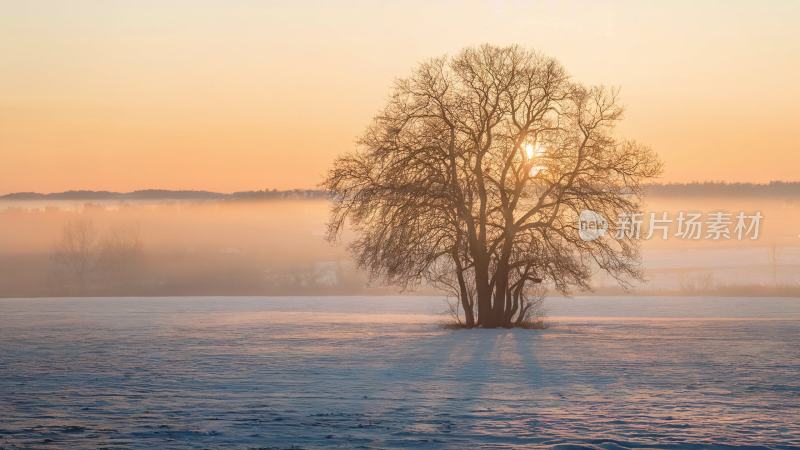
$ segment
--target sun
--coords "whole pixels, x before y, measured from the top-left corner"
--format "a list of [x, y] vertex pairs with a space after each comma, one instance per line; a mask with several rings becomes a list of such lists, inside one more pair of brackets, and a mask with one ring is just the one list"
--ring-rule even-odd
[[525, 146], [525, 152], [527, 159], [531, 160], [536, 157], [540, 157], [544, 155], [544, 149], [539, 143], [533, 144], [528, 142]]

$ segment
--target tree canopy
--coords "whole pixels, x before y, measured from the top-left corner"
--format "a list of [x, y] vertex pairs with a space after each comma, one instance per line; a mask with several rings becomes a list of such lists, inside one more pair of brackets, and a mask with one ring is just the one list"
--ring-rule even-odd
[[467, 326], [495, 327], [520, 325], [527, 319], [534, 294], [544, 285], [565, 293], [573, 288], [587, 289], [593, 272], [604, 271], [623, 283], [640, 277], [637, 242], [627, 238], [582, 240], [578, 232], [578, 217], [585, 209], [604, 217], [613, 230], [620, 214], [640, 209], [642, 182], [659, 174], [662, 167], [655, 154], [645, 146], [617, 137], [613, 131], [623, 115], [616, 90], [598, 86], [587, 87], [573, 80], [556, 60], [516, 46], [500, 47], [485, 45], [421, 63], [409, 77], [396, 81], [388, 103], [363, 134], [353, 152], [338, 157], [323, 184], [335, 197], [328, 234], [334, 240], [347, 225], [357, 233], [349, 247], [359, 266], [383, 281], [406, 287], [425, 281], [451, 291], [459, 300]]

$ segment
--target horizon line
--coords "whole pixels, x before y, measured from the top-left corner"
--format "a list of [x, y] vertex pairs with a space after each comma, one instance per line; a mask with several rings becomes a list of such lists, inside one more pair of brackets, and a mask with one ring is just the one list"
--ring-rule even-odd
[[[193, 195], [226, 197], [249, 196], [262, 196], [288, 194], [328, 194], [324, 189], [312, 188], [297, 188], [285, 189], [269, 188], [223, 192], [201, 189], [179, 189], [143, 188], [129, 191], [116, 191], [101, 189], [72, 189], [46, 193], [34, 191], [14, 191], [0, 194], [0, 200], [32, 200], [36, 198], [49, 198], [61, 196], [75, 196], [75, 199], [80, 199], [80, 195], [99, 196], [123, 196], [177, 194], [182, 196]], [[772, 180], [768, 182], [731, 182], [716, 180], [707, 180], [705, 181], [677, 182], [656, 182], [644, 184], [644, 188], [665, 188], [669, 189], [682, 188], [719, 187], [726, 188], [762, 188], [780, 186], [800, 187], [800, 180], [796, 181]]]

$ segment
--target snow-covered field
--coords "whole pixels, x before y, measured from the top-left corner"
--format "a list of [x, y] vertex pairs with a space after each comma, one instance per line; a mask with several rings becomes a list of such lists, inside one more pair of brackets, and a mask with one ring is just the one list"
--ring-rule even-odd
[[276, 448], [338, 446], [344, 448], [446, 447], [544, 447], [572, 444], [609, 448], [652, 446], [690, 449], [711, 444], [780, 447], [800, 446], [800, 299], [690, 298], [584, 298], [548, 300], [548, 311], [554, 325], [546, 331], [504, 330], [442, 330], [444, 304], [437, 298], [239, 298], [0, 299], [0, 447]]

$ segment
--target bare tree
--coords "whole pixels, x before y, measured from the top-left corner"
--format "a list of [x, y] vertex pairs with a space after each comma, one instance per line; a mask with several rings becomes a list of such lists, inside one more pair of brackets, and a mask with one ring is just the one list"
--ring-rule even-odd
[[646, 147], [616, 138], [612, 132], [622, 115], [615, 90], [583, 86], [571, 80], [558, 62], [522, 48], [485, 46], [466, 49], [453, 58], [442, 57], [421, 64], [410, 77], [397, 81], [388, 104], [359, 141], [358, 150], [337, 159], [324, 184], [335, 197], [328, 237], [335, 240], [347, 222], [355, 228], [358, 237], [350, 246], [359, 266], [375, 277], [404, 287], [428, 280], [457, 294], [468, 326], [513, 326], [525, 321], [531, 305], [531, 289], [543, 282], [564, 293], [573, 287], [587, 288], [593, 270], [603, 270], [622, 282], [639, 277], [637, 243], [627, 239], [580, 240], [577, 230], [579, 212], [587, 209], [606, 217], [613, 229], [621, 212], [633, 212], [639, 208], [642, 180], [656, 176], [662, 168], [656, 156]]
[[94, 266], [96, 257], [95, 253], [97, 244], [97, 232], [92, 222], [88, 220], [75, 220], [65, 224], [62, 230], [61, 238], [55, 245], [51, 255], [52, 269], [52, 274], [55, 280], [57, 292], [69, 295], [82, 295], [86, 293], [89, 282], [89, 278]]
[[107, 231], [102, 239], [98, 242], [95, 268], [99, 279], [98, 283], [99, 287], [110, 293], [119, 292], [129, 292], [136, 289], [142, 277], [143, 261], [144, 254], [139, 229], [134, 226], [118, 226]]
[[114, 228], [104, 233], [100, 233], [92, 221], [85, 218], [68, 222], [63, 226], [61, 236], [54, 246], [51, 255], [51, 273], [54, 284], [52, 287], [55, 295], [85, 295], [112, 294], [129, 291], [133, 284], [137, 284], [142, 277], [143, 259], [143, 249], [138, 229], [131, 227], [122, 227]]

